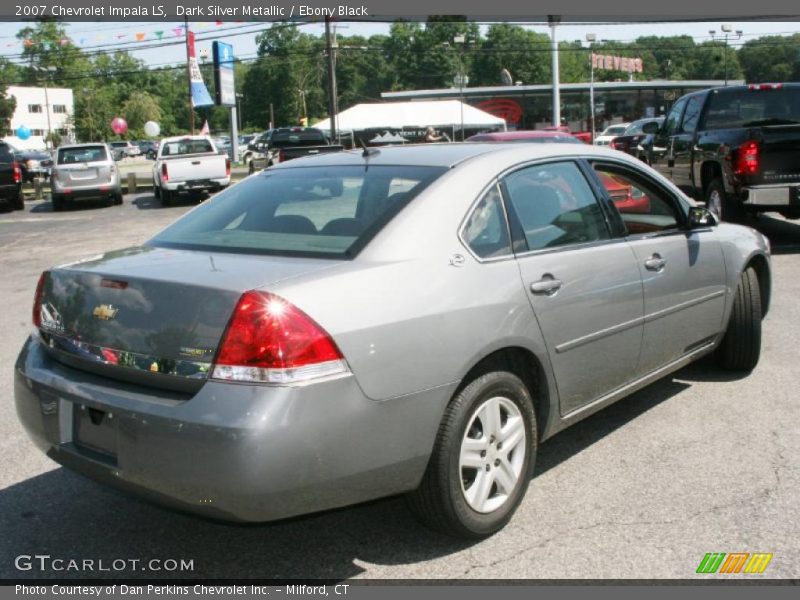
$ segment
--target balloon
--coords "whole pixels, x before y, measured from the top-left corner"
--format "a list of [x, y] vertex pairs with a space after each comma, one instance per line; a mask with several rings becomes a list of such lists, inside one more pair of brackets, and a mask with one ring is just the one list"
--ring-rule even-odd
[[121, 135], [127, 132], [128, 128], [127, 122], [123, 118], [119, 117], [115, 117], [111, 122], [111, 128], [116, 134]]
[[21, 140], [26, 140], [30, 138], [31, 134], [31, 129], [24, 125], [22, 125], [17, 128], [16, 133], [17, 137]]
[[144, 126], [144, 130], [147, 135], [151, 137], [155, 137], [159, 136], [160, 132], [160, 127], [158, 123], [153, 121], [147, 121]]

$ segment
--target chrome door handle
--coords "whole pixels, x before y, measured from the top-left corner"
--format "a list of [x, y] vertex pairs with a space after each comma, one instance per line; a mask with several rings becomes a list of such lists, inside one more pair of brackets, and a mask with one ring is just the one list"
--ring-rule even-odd
[[646, 269], [653, 271], [659, 271], [663, 270], [666, 264], [666, 260], [662, 258], [657, 254], [653, 254], [650, 258], [645, 260], [644, 263]]
[[542, 279], [531, 284], [530, 288], [533, 294], [538, 294], [553, 295], [562, 287], [562, 281], [554, 278], [549, 274], [545, 274]]

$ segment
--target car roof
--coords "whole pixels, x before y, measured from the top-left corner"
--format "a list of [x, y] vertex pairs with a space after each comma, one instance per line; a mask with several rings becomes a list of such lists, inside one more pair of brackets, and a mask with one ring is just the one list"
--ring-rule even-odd
[[91, 147], [104, 146], [107, 144], [104, 142], [91, 142], [87, 143], [73, 144], [68, 144], [60, 145], [57, 149], [59, 150], [69, 148], [69, 149]]
[[299, 158], [276, 165], [268, 170], [292, 168], [337, 166], [362, 166], [366, 164], [378, 166], [426, 166], [451, 168], [468, 161], [472, 161], [490, 156], [503, 159], [510, 165], [525, 161], [564, 156], [610, 157], [625, 160], [628, 155], [615, 150], [587, 144], [495, 144], [483, 142], [464, 142], [460, 143], [437, 143], [385, 146], [378, 148], [368, 148], [369, 154], [365, 156], [363, 150], [350, 150], [316, 155]]

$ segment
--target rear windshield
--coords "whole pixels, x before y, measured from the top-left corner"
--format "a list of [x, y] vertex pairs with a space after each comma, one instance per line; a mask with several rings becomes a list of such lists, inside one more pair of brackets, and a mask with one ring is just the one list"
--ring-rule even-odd
[[620, 135], [624, 133], [627, 126], [625, 125], [620, 125], [618, 126], [612, 126], [607, 128], [601, 135]]
[[785, 87], [780, 89], [722, 91], [712, 92], [705, 120], [705, 129], [715, 129], [777, 125], [800, 124], [800, 87]]
[[58, 150], [58, 156], [57, 160], [58, 164], [72, 164], [76, 163], [104, 161], [108, 160], [105, 146], [87, 146], [89, 147], [69, 148], [62, 148]]
[[169, 142], [165, 144], [161, 152], [162, 156], [175, 156], [191, 154], [208, 153], [215, 152], [210, 141], [205, 139], [187, 140], [178, 140]]
[[337, 258], [352, 258], [413, 198], [447, 169], [440, 167], [394, 166], [333, 166], [289, 168], [270, 170], [249, 178], [221, 193], [189, 213], [147, 243], [154, 246], [252, 254], [273, 254], [291, 256], [315, 256]]
[[308, 130], [293, 132], [276, 132], [271, 135], [270, 146], [277, 148], [285, 147], [323, 145], [327, 143], [326, 139], [320, 131]]

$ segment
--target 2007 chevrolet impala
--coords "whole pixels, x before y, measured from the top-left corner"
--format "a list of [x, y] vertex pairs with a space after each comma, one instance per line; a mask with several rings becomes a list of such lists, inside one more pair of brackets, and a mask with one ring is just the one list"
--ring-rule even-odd
[[539, 441], [711, 351], [724, 368], [749, 371], [759, 362], [761, 323], [771, 296], [769, 244], [761, 234], [741, 226], [720, 223], [645, 164], [620, 152], [583, 145], [510, 145], [477, 143], [389, 148], [300, 159], [253, 176], [198, 207], [142, 245], [55, 268], [42, 274], [32, 310], [35, 329], [16, 362], [15, 392], [18, 415], [34, 442], [57, 462], [93, 478], [165, 503], [214, 517], [252, 521], [271, 520], [406, 492], [411, 509], [428, 524], [458, 536], [479, 537], [497, 531], [511, 518], [530, 481]]

